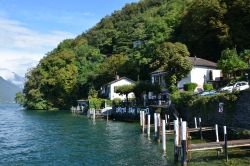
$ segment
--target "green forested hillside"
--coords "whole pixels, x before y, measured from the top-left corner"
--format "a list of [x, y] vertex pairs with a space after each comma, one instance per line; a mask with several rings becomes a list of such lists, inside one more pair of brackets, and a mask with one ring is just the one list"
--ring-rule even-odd
[[[137, 3], [127, 4], [122, 10], [116, 11], [112, 14], [104, 18], [95, 26], [74, 39], [69, 39], [62, 42], [44, 58], [40, 61], [39, 65], [27, 74], [27, 81], [24, 89], [24, 93], [26, 98], [26, 107], [43, 109], [52, 107], [67, 108], [78, 98], [83, 98], [87, 96], [90, 89], [94, 89], [99, 90], [100, 86], [112, 80], [116, 74], [128, 77], [135, 80], [145, 80], [149, 79], [149, 73], [162, 65], [159, 60], [160, 45], [165, 42], [179, 42], [184, 44], [188, 47], [190, 54], [215, 61], [219, 59], [221, 51], [227, 48], [235, 47], [239, 52], [250, 48], [250, 0], [142, 0]], [[136, 41], [140, 41], [141, 45], [134, 48], [132, 43]], [[185, 48], [177, 44], [176, 46], [180, 48]], [[170, 43], [165, 46], [171, 46]]]

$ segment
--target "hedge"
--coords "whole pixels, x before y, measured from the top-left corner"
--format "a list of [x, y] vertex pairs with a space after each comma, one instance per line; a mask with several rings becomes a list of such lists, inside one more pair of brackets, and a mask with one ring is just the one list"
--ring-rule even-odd
[[184, 90], [187, 91], [194, 91], [198, 85], [195, 83], [187, 83], [185, 84], [184, 85]]
[[214, 89], [212, 84], [204, 84], [203, 87], [204, 91], [214, 90], [212, 89]]

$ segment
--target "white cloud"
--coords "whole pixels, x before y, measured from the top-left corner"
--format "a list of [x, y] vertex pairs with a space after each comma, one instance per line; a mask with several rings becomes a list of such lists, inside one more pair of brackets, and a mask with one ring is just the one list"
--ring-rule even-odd
[[26, 51], [22, 51], [18, 50], [19, 51], [3, 50], [1, 48], [0, 53], [0, 68], [7, 69], [16, 73], [22, 76], [24, 76], [28, 69], [33, 67], [38, 64], [39, 60], [44, 56], [43, 53], [30, 52]]
[[19, 74], [24, 75], [28, 68], [32, 67], [37, 64], [40, 59], [48, 52], [50, 51], [58, 45], [58, 43], [65, 39], [75, 37], [71, 33], [59, 31], [53, 31], [48, 33], [44, 33], [38, 32], [28, 28], [22, 23], [17, 21], [4, 18], [0, 17], [0, 68], [6, 68]]

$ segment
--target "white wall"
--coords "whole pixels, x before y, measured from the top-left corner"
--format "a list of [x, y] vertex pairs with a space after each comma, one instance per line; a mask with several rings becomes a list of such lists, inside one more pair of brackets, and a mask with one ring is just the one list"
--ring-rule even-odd
[[207, 81], [209, 78], [209, 70], [208, 68], [200, 67], [193, 67], [193, 69], [191, 71], [191, 81], [192, 83], [196, 83], [198, 85], [197, 88], [198, 89], [202, 90], [203, 88], [204, 81]]
[[[134, 84], [128, 80], [124, 79], [121, 80], [116, 82], [112, 84], [111, 83], [110, 99], [113, 100], [115, 98], [119, 98], [123, 100], [124, 100], [126, 99], [126, 95], [119, 95], [119, 94], [114, 92], [114, 88], [118, 86], [127, 85]], [[129, 93], [128, 98], [132, 98], [136, 97], [134, 95], [134, 93]]]
[[182, 89], [185, 83], [197, 83], [198, 85], [196, 90], [203, 90], [204, 81], [205, 82], [210, 81], [210, 71], [212, 71], [213, 79], [213, 81], [219, 81], [219, 80], [221, 76], [221, 70], [208, 68], [209, 67], [193, 67], [193, 68], [188, 76], [180, 81], [178, 84], [178, 88], [180, 88]]
[[[221, 76], [222, 71], [218, 69], [214, 69], [207, 67], [203, 67], [195, 66], [195, 68], [194, 66], [190, 72], [187, 77], [183, 78], [182, 80], [178, 82], [178, 85], [177, 85], [179, 89], [183, 89], [184, 85], [184, 84], [189, 83], [197, 83], [198, 85], [197, 89], [195, 90], [203, 90], [203, 86], [204, 82], [211, 81], [210, 79], [210, 71], [212, 71], [213, 80], [212, 81], [219, 81]], [[159, 74], [155, 74], [151, 75], [151, 80], [153, 84], [154, 82], [154, 77], [157, 75], [162, 75], [158, 73]]]
[[214, 69], [212, 70], [213, 74], [213, 80], [218, 81], [220, 81], [220, 79], [222, 76], [222, 71], [218, 69]]

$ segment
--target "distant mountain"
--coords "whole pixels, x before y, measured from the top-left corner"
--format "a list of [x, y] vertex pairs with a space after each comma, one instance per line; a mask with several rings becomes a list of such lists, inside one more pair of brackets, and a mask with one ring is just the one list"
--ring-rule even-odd
[[15, 98], [15, 95], [16, 93], [21, 91], [23, 89], [17, 85], [14, 84], [9, 81], [6, 80], [1, 77], [0, 78], [0, 103], [13, 102], [14, 102]]
[[24, 82], [24, 78], [9, 70], [8, 69], [0, 68], [0, 77], [1, 77], [7, 81], [11, 82], [12, 84], [16, 85], [21, 88], [23, 88]]

